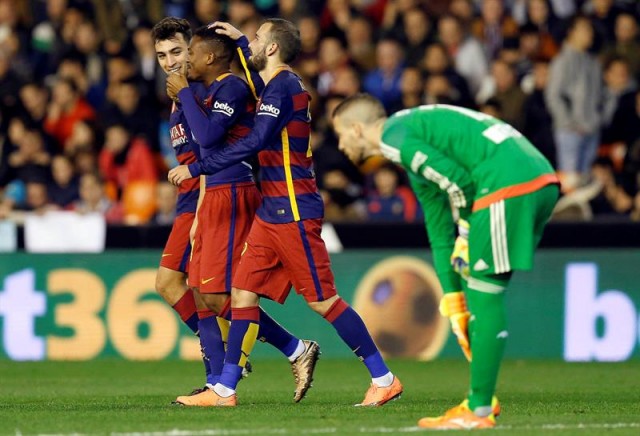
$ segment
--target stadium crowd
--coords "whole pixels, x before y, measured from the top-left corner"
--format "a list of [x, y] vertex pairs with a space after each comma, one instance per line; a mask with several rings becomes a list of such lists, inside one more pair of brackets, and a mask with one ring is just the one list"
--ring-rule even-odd
[[389, 113], [423, 104], [443, 103], [475, 108], [508, 121], [530, 139], [558, 170], [564, 191], [555, 216], [582, 219], [607, 215], [640, 221], [640, 36], [640, 5], [634, 0], [231, 0], [0, 0], [0, 219], [20, 219], [24, 212], [54, 210], [101, 211], [110, 223], [141, 224], [148, 223], [169, 224], [173, 221], [176, 191], [166, 180], [167, 170], [177, 165], [169, 140], [168, 117], [172, 106], [165, 89], [165, 75], [157, 65], [151, 26], [165, 16], [187, 17], [194, 29], [217, 20], [230, 21], [251, 39], [264, 17], [279, 16], [294, 21], [301, 31], [302, 53], [294, 65], [312, 94], [314, 165], [328, 220], [419, 222], [422, 214], [401, 170], [394, 166], [375, 159], [356, 169], [339, 150], [329, 124], [332, 111], [343, 98], [364, 90], [380, 98]]

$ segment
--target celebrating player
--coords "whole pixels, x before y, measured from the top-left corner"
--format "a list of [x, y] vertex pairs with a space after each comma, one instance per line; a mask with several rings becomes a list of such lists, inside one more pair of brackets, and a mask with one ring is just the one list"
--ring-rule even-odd
[[[194, 88], [189, 86], [185, 75], [187, 64], [185, 30], [190, 28], [185, 20], [166, 18], [153, 28], [159, 62], [168, 73], [167, 84], [168, 95], [177, 100], [175, 107], [180, 113], [179, 129], [187, 135], [187, 141], [197, 157], [205, 156], [225, 141], [232, 142], [246, 135], [252, 124], [254, 103], [246, 84], [229, 71], [236, 45], [227, 37], [216, 34], [214, 30], [203, 28], [197, 30], [188, 49], [190, 54], [189, 78], [203, 83], [207, 88], [199, 95], [195, 95]], [[202, 301], [198, 311], [201, 342], [210, 366], [212, 380], [207, 385], [211, 387], [218, 381], [225, 355], [224, 343], [228, 334], [229, 294], [231, 290], [231, 276], [235, 270], [256, 209], [261, 201], [249, 166], [246, 162], [239, 162], [214, 175], [205, 177], [206, 191], [202, 191], [197, 215], [192, 257], [189, 268], [189, 283], [198, 290]], [[260, 309], [260, 339], [273, 345], [289, 358], [296, 381], [295, 402], [300, 401], [310, 387], [314, 368], [319, 355], [318, 343], [298, 340]], [[199, 395], [206, 389], [189, 396], [180, 396], [176, 401], [180, 404], [195, 406], [208, 406], [207, 395]], [[198, 102], [201, 97], [206, 107], [201, 107]], [[180, 56], [174, 50], [180, 46]]]
[[[191, 251], [189, 233], [194, 221], [199, 193], [199, 179], [194, 179], [180, 185], [176, 208], [177, 214], [163, 252], [156, 278], [156, 289], [163, 299], [174, 308], [181, 318], [195, 334], [200, 335], [196, 304], [193, 291], [187, 286], [187, 273]], [[187, 60], [187, 45], [191, 32], [188, 22], [173, 18], [166, 18], [153, 28], [152, 34], [156, 42], [157, 58], [160, 65], [167, 74], [179, 70]], [[190, 133], [186, 131], [181, 107], [174, 102], [170, 118], [170, 133], [171, 143], [179, 163], [188, 164], [196, 161], [196, 157], [190, 146]], [[203, 356], [207, 376], [206, 383], [210, 384], [215, 382], [211, 373], [208, 359]], [[198, 88], [204, 88], [198, 84]]]
[[[427, 231], [437, 273], [445, 294], [440, 305], [441, 312], [450, 318], [452, 329], [470, 363], [471, 383], [468, 398], [441, 417], [420, 419], [419, 427], [438, 429], [476, 429], [493, 427], [499, 408], [493, 397], [506, 339], [508, 335], [505, 311], [504, 292], [514, 270], [528, 270], [532, 268], [533, 254], [559, 195], [558, 180], [551, 165], [520, 133], [509, 125], [488, 115], [459, 107], [444, 105], [430, 105], [401, 111], [388, 119], [381, 103], [369, 94], [359, 94], [343, 101], [333, 112], [333, 126], [339, 138], [339, 147], [353, 162], [358, 163], [374, 155], [382, 155], [406, 169], [412, 187], [424, 210]], [[452, 207], [460, 216], [459, 235], [456, 240]]]
[[242, 49], [242, 64], [252, 66], [260, 75], [249, 76], [251, 84], [260, 95], [254, 127], [248, 136], [228, 145], [193, 164], [176, 167], [169, 174], [169, 180], [177, 185], [190, 178], [205, 174], [214, 174], [259, 151], [263, 199], [246, 242], [243, 256], [233, 280], [232, 301], [232, 317], [227, 354], [220, 380], [210, 392], [218, 406], [235, 406], [237, 385], [243, 361], [253, 348], [259, 323], [259, 297], [266, 297], [284, 304], [292, 285], [304, 297], [310, 307], [333, 325], [342, 339], [365, 364], [372, 377], [372, 384], [360, 406], [379, 406], [401, 395], [403, 386], [387, 367], [359, 315], [337, 295], [326, 246], [320, 236], [323, 213], [323, 204], [314, 179], [309, 139], [310, 132], [309, 95], [298, 76], [292, 72], [288, 64], [295, 59], [300, 49], [299, 32], [292, 23], [281, 19], [268, 19], [258, 30], [249, 47], [246, 37], [228, 23], [214, 23], [217, 32], [232, 37]]

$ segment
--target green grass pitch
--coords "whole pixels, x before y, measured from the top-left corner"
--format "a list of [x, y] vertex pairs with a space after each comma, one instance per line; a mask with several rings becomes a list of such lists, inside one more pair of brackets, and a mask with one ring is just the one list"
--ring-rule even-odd
[[[317, 367], [314, 386], [301, 404], [292, 404], [293, 380], [287, 361], [264, 359], [254, 361], [254, 373], [239, 385], [239, 404], [238, 408], [196, 409], [169, 405], [175, 397], [199, 385], [203, 373], [201, 363], [172, 361], [138, 363], [106, 360], [84, 363], [58, 362], [21, 363], [0, 361], [0, 434], [26, 435], [31, 434], [144, 436], [326, 434], [403, 434], [421, 432], [415, 425], [421, 416], [439, 414], [463, 399], [467, 383], [467, 367], [465, 362], [456, 360], [425, 363], [410, 361], [391, 361], [390, 366], [403, 382], [406, 391], [400, 399], [375, 410], [351, 407], [362, 399], [369, 380], [364, 368], [355, 358], [347, 360], [320, 359]], [[545, 361], [506, 361], [497, 390], [504, 409], [494, 433], [521, 435], [555, 434], [640, 435], [640, 361], [612, 364], [573, 364]]]

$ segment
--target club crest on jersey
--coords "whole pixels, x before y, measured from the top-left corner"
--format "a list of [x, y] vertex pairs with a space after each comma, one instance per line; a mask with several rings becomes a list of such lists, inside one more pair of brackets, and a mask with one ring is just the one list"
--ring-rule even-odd
[[267, 115], [271, 116], [276, 117], [280, 114], [280, 109], [276, 107], [271, 104], [268, 104], [260, 103], [257, 116], [258, 115]]
[[186, 143], [188, 139], [185, 131], [183, 127], [182, 123], [180, 123], [170, 128], [170, 132], [171, 144], [173, 148], [175, 148]]
[[234, 115], [233, 114], [235, 110], [228, 103], [215, 101], [213, 105], [212, 113], [213, 112], [217, 112], [222, 113], [228, 116]]

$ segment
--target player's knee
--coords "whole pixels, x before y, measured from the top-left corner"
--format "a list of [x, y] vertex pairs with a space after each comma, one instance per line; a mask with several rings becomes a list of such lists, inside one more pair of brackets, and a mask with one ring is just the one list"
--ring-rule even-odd
[[324, 316], [338, 299], [341, 298], [337, 295], [323, 301], [307, 301], [308, 306], [315, 312], [322, 316]]
[[159, 295], [166, 301], [171, 304], [173, 304], [181, 298], [188, 289], [183, 273], [176, 271], [160, 269], [156, 275], [155, 288]]
[[200, 294], [208, 309], [213, 311], [218, 314], [224, 307], [229, 297], [227, 294]]
[[233, 288], [231, 295], [231, 306], [234, 308], [240, 308], [253, 307], [259, 305], [259, 299], [258, 295], [250, 291], [242, 290], [237, 288]]

